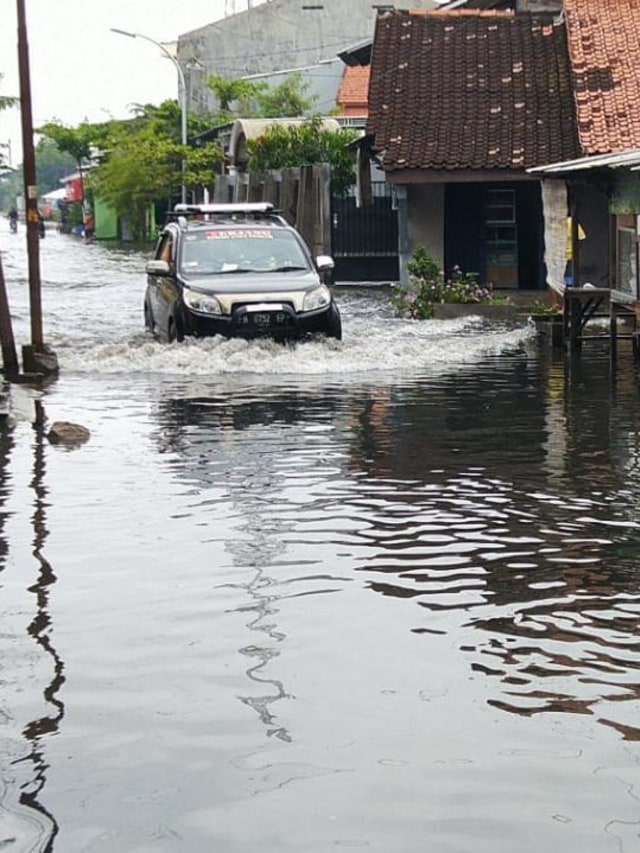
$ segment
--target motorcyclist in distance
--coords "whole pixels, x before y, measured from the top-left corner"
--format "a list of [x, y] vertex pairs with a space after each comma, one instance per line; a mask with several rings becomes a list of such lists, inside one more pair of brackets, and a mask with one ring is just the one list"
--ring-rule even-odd
[[8, 217], [10, 225], [11, 231], [15, 233], [17, 231], [18, 221], [18, 212], [14, 205], [8, 212]]

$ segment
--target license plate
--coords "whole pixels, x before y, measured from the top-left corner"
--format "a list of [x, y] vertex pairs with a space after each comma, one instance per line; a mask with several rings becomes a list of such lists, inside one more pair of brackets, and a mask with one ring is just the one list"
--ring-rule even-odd
[[271, 319], [271, 315], [268, 313], [261, 313], [255, 312], [252, 316], [254, 324], [260, 326], [266, 326], [270, 325]]
[[278, 311], [283, 309], [283, 305], [279, 303], [256, 303], [254, 304], [250, 304], [246, 306], [246, 311], [249, 313], [261, 313], [273, 311]]

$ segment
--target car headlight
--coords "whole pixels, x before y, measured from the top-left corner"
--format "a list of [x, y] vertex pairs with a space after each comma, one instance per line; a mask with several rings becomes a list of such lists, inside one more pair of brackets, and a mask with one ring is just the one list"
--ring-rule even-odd
[[220, 303], [214, 296], [198, 292], [185, 288], [183, 290], [183, 298], [186, 305], [192, 311], [203, 314], [216, 315], [221, 315], [222, 311]]
[[329, 305], [331, 301], [331, 295], [327, 285], [321, 285], [305, 295], [303, 306], [303, 311], [311, 311], [323, 308]]

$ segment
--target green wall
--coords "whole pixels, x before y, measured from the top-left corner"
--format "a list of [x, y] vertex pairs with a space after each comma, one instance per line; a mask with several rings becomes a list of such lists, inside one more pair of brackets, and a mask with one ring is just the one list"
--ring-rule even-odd
[[110, 206], [103, 202], [99, 198], [95, 198], [94, 205], [94, 212], [96, 229], [95, 238], [106, 240], [119, 238], [118, 227], [118, 218], [116, 212]]

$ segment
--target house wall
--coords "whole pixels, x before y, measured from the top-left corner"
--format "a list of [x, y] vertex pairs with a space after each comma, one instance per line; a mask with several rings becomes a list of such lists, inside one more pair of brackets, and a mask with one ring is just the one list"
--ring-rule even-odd
[[108, 239], [118, 239], [119, 235], [118, 230], [118, 218], [116, 213], [112, 207], [103, 202], [99, 197], [94, 198], [95, 232], [95, 237], [98, 239], [110, 240]]
[[[326, 0], [312, 9], [304, 9], [300, 0], [270, 0], [250, 10], [223, 19], [179, 36], [177, 57], [185, 71], [188, 104], [190, 110], [204, 112], [216, 110], [217, 105], [214, 93], [205, 85], [206, 78], [213, 75], [234, 78], [257, 74], [261, 76], [271, 72], [315, 66], [326, 60], [335, 60], [338, 53], [356, 43], [373, 36], [377, 11], [369, 0]], [[309, 72], [315, 91], [326, 106], [334, 106], [341, 79], [341, 62], [334, 73], [332, 65], [324, 76], [316, 69]], [[436, 6], [435, 0], [412, 0], [396, 4], [400, 7], [430, 9]]]
[[609, 201], [607, 195], [595, 186], [588, 184], [573, 184], [570, 189], [570, 205], [576, 204], [579, 222], [585, 234], [585, 238], [578, 241], [578, 260], [580, 284], [590, 283], [598, 287], [610, 287], [610, 234]]
[[514, 289], [533, 290], [544, 288], [543, 241], [543, 218], [540, 186], [538, 181], [519, 180], [487, 182], [480, 181], [452, 182], [445, 187], [445, 237], [444, 268], [448, 272], [458, 265], [464, 272], [477, 274], [479, 282], [492, 285], [497, 289]]
[[443, 184], [420, 185], [398, 186], [396, 190], [398, 211], [399, 245], [399, 270], [400, 280], [406, 283], [408, 279], [406, 267], [416, 249], [422, 247], [444, 267], [444, 245], [445, 189]]

